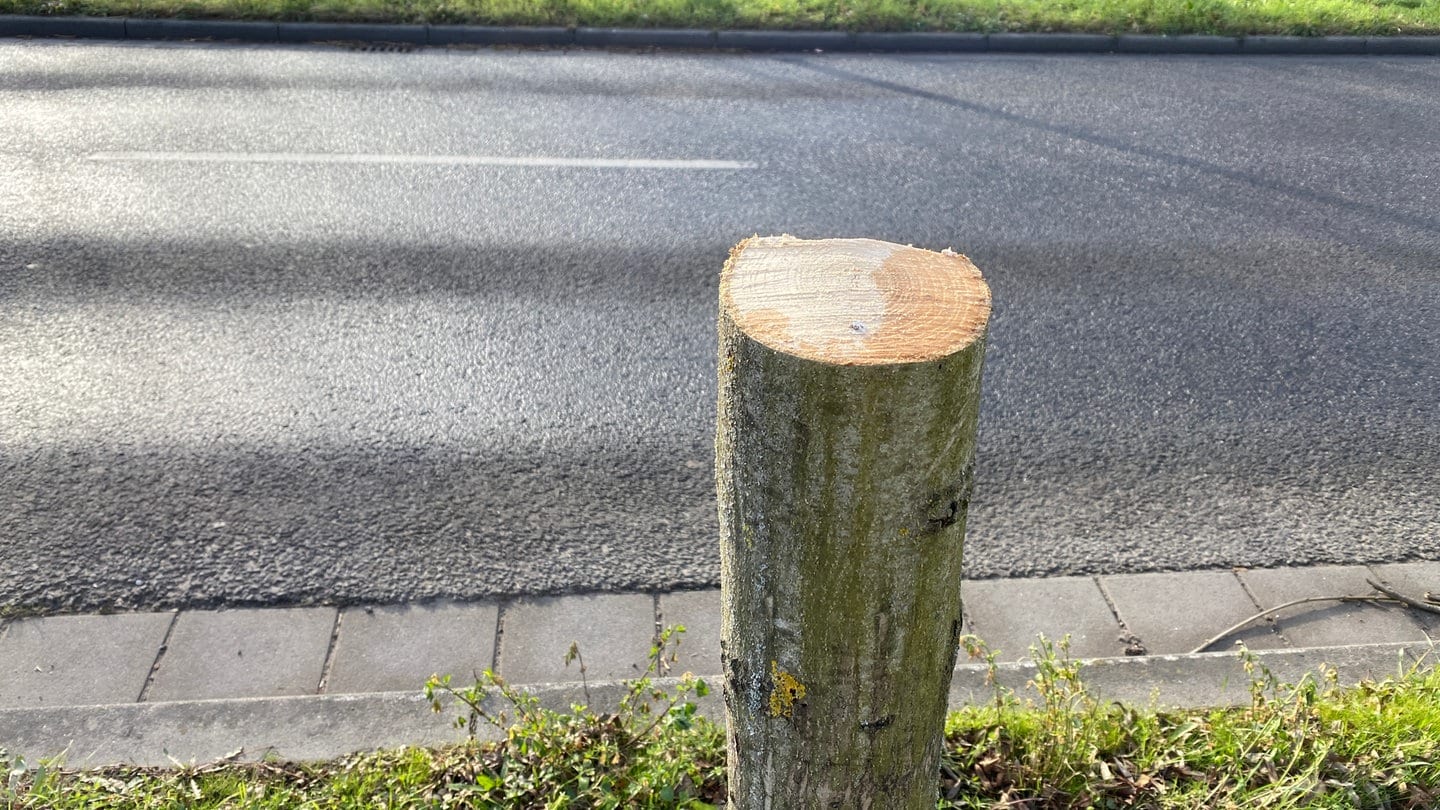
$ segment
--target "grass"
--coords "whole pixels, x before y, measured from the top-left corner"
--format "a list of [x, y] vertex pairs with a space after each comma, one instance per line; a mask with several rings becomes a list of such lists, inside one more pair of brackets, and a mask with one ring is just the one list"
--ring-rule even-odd
[[[1424, 808], [1440, 806], [1440, 672], [1418, 666], [1387, 679], [1341, 689], [1333, 671], [1321, 671], [1295, 685], [1280, 684], [1252, 655], [1245, 658], [1251, 677], [1251, 704], [1237, 708], [1174, 712], [1121, 706], [1094, 698], [1063, 645], [1037, 649], [1034, 701], [997, 687], [993, 703], [953, 713], [946, 722], [947, 754], [937, 781], [941, 808], [1055, 810], [1082, 808], [1254, 808]], [[493, 722], [509, 729], [505, 741], [432, 750], [410, 748], [312, 764], [220, 764], [177, 769], [15, 770], [0, 785], [0, 806], [24, 810], [97, 810], [104, 808], [497, 808], [712, 807], [724, 793], [724, 743], [721, 728], [695, 715], [687, 694], [705, 688], [692, 678], [676, 692], [655, 689], [648, 677], [636, 682], [616, 712], [549, 712], [489, 675], [479, 684], [463, 691], [436, 680], [428, 686], [433, 698], [454, 695], [468, 711], [459, 723]], [[492, 714], [496, 692], [509, 700], [513, 717]], [[973, 656], [988, 652], [971, 644]]]
[[709, 28], [761, 28], [892, 31], [1057, 31], [1109, 33], [1357, 35], [1440, 34], [1440, 0], [0, 0], [0, 13], [31, 14], [326, 21]]

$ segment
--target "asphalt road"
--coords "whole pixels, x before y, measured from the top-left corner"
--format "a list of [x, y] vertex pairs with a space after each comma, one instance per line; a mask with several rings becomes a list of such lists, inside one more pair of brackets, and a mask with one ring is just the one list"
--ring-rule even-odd
[[749, 55], [434, 50], [378, 54], [329, 48], [0, 41], [0, 605], [44, 610], [413, 599], [715, 584], [719, 575], [711, 474], [716, 278], [729, 246], [750, 233], [873, 237], [968, 253], [988, 276], [995, 297], [967, 565], [973, 577], [1440, 558], [1440, 60], [1425, 58]]

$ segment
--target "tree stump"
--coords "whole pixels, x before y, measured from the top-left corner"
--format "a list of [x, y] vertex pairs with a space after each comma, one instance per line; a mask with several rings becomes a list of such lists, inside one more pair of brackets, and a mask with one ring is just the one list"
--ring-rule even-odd
[[733, 250], [720, 280], [717, 484], [721, 528], [724, 692], [728, 723], [730, 808], [934, 808], [945, 711], [962, 626], [960, 592], [962, 546], [973, 468], [984, 342], [990, 309], [990, 290], [968, 258], [865, 239], [804, 240], [785, 236], [747, 239]]

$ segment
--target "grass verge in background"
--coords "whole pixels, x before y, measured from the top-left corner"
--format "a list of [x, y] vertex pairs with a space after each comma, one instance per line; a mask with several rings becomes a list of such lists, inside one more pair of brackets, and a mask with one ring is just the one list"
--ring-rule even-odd
[[849, 30], [866, 31], [1095, 32], [1099, 33], [1359, 35], [1440, 34], [1440, 0], [0, 0], [0, 13], [25, 14], [208, 18], [253, 20], [487, 24], [491, 25]]
[[[1331, 669], [1293, 685], [1281, 684], [1254, 656], [1242, 652], [1252, 680], [1248, 707], [1190, 711], [1159, 711], [1107, 703], [1086, 692], [1081, 671], [1063, 643], [1038, 647], [1032, 701], [997, 686], [992, 703], [953, 713], [947, 723], [947, 753], [938, 781], [943, 809], [1015, 808], [1061, 810], [1098, 807], [1275, 810], [1287, 808], [1430, 808], [1440, 806], [1440, 672], [1419, 666], [1382, 681], [1341, 689]], [[697, 716], [688, 695], [704, 692], [698, 679], [682, 679], [678, 690], [657, 689], [653, 669], [631, 687], [617, 711], [603, 714], [575, 706], [569, 713], [541, 710], [532, 699], [487, 673], [475, 687], [460, 690], [435, 680], [427, 688], [433, 700], [450, 694], [462, 708], [461, 726], [486, 722], [507, 727], [505, 740], [433, 750], [415, 749], [366, 754], [321, 764], [221, 764], [177, 769], [110, 768], [91, 771], [13, 768], [0, 784], [0, 806], [62, 810], [110, 808], [527, 808], [712, 807], [724, 793], [724, 743], [721, 728]], [[971, 639], [969, 653], [994, 665], [993, 656]]]

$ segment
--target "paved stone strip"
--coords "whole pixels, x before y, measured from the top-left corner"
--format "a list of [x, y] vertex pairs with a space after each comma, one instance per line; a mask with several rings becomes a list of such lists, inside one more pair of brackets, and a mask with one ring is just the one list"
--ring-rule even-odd
[[[349, 608], [309, 607], [29, 618], [12, 621], [0, 631], [0, 708], [184, 701], [418, 690], [430, 674], [450, 674], [461, 684], [490, 667], [515, 684], [576, 683], [598, 683], [629, 679], [643, 672], [660, 627], [679, 624], [688, 629], [680, 638], [678, 670], [713, 676], [719, 669], [720, 591], [697, 592], [602, 594], [517, 599], [502, 603], [433, 603]], [[962, 588], [968, 630], [986, 641], [1002, 662], [1027, 661], [1039, 634], [1056, 641], [1068, 635], [1071, 656], [1089, 659], [1121, 658], [1136, 641], [1153, 657], [1187, 653], [1220, 631], [1260, 611], [1301, 597], [1369, 594], [1366, 578], [1378, 579], [1415, 596], [1440, 589], [1440, 562], [1385, 565], [967, 581]], [[1227, 638], [1218, 650], [1232, 649], [1238, 641], [1257, 651], [1386, 643], [1425, 643], [1440, 627], [1440, 616], [1365, 604], [1314, 603], [1288, 609]], [[572, 644], [577, 645], [582, 659], [565, 663]]]
[[654, 29], [294, 22], [266, 22], [50, 16], [0, 15], [0, 36], [101, 38], [106, 39], [197, 39], [277, 43], [354, 42], [423, 45], [491, 45], [558, 47], [614, 47], [764, 51], [981, 52], [1068, 53], [1319, 55], [1440, 55], [1440, 36], [1398, 36], [1376, 37], [1334, 36], [1310, 37], [1293, 36], [1119, 35], [1052, 33], [845, 32], [829, 31]]

